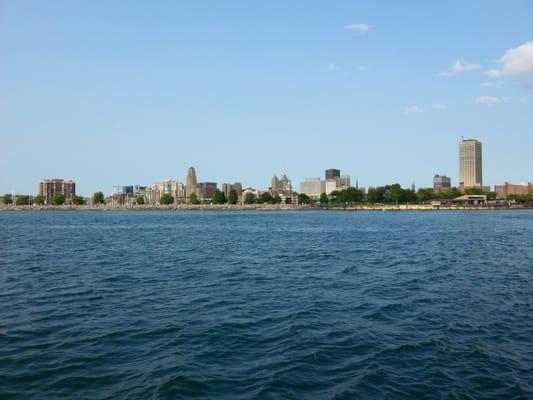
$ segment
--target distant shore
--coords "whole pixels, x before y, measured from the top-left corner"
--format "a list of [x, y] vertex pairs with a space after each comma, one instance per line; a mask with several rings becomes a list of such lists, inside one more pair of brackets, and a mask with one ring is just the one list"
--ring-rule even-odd
[[365, 205], [327, 206], [328, 205], [286, 205], [274, 204], [230, 205], [229, 204], [217, 205], [208, 204], [202, 205], [179, 204], [175, 205], [73, 205], [51, 206], [34, 205], [30, 206], [0, 205], [0, 211], [93, 211], [97, 212], [122, 211], [307, 211], [381, 211], [458, 211], [513, 210], [533, 209], [533, 205], [515, 205], [510, 207], [494, 206], [436, 206], [421, 204], [411, 204], [399, 205], [387, 204]]

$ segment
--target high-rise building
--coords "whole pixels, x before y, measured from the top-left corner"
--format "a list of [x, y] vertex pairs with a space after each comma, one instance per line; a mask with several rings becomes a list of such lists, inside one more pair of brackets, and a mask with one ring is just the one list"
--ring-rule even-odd
[[39, 195], [43, 196], [47, 205], [52, 204], [52, 199], [55, 193], [59, 193], [63, 195], [68, 203], [76, 194], [76, 187], [75, 183], [71, 180], [66, 181], [63, 179], [46, 179], [42, 180], [39, 184]]
[[186, 195], [187, 199], [189, 198], [191, 194], [196, 193], [197, 181], [196, 173], [194, 167], [191, 166], [188, 170], [187, 174], [186, 185]]
[[329, 169], [325, 170], [325, 180], [340, 178], [340, 170], [336, 169]]
[[318, 178], [312, 178], [310, 179], [306, 179], [300, 183], [300, 193], [305, 194], [313, 198], [319, 198], [321, 194], [325, 192], [325, 181]]
[[240, 182], [236, 182], [232, 184], [228, 183], [224, 183], [222, 186], [222, 191], [225, 195], [227, 199], [231, 190], [235, 190], [237, 194], [238, 198], [240, 198], [242, 193], [242, 185]]
[[196, 194], [199, 200], [202, 201], [208, 201], [212, 199], [215, 191], [216, 191], [217, 187], [217, 183], [213, 182], [201, 182], [196, 184]]
[[451, 178], [448, 177], [444, 175], [440, 175], [436, 174], [435, 176], [434, 174], [433, 184], [433, 188], [435, 193], [441, 193], [449, 191], [451, 187]]
[[275, 174], [273, 178], [272, 177], [271, 186], [271, 190], [274, 191], [279, 191], [292, 190], [292, 186], [291, 182], [286, 175], [287, 174], [282, 174], [280, 180]]
[[460, 171], [459, 184], [462, 189], [474, 188], [483, 188], [482, 169], [482, 144], [478, 140], [471, 139], [461, 141], [459, 148], [460, 162]]
[[176, 203], [185, 201], [185, 187], [182, 182], [174, 180], [169, 179], [159, 182], [157, 182], [150, 186], [144, 189], [145, 200], [147, 204], [159, 204], [161, 196], [165, 194], [170, 194], [174, 198], [174, 202]]

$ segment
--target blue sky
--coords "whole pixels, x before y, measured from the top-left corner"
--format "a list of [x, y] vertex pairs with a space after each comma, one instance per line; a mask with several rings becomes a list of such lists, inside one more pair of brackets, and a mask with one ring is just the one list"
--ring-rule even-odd
[[0, 1], [0, 192], [36, 193], [40, 178], [59, 177], [76, 180], [78, 192], [87, 196], [98, 189], [110, 194], [115, 184], [148, 184], [167, 178], [184, 180], [188, 166], [195, 166], [200, 181], [241, 182], [246, 186], [267, 188], [274, 173], [286, 172], [296, 188], [303, 178], [322, 176], [325, 168], [338, 168], [365, 186], [398, 182], [405, 186], [431, 186], [434, 173], [447, 174], [458, 184], [458, 143], [462, 136], [484, 142], [484, 179], [486, 184], [533, 181], [533, 1], [422, 1], [396, 2], [315, 1], [307, 2], [267, 1], [122, 2], [114, 1]]

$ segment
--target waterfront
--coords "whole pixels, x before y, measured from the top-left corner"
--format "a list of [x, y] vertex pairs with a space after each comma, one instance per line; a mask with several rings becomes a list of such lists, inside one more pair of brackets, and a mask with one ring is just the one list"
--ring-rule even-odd
[[26, 212], [0, 213], [0, 398], [89, 398], [93, 399], [150, 398], [490, 398], [523, 399], [533, 397], [533, 327], [533, 248], [533, 211], [506, 211], [417, 213], [323, 212], [129, 212]]

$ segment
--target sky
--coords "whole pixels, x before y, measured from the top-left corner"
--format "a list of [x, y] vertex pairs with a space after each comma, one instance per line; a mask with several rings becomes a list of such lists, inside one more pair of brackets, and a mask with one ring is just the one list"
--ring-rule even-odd
[[484, 184], [533, 182], [533, 1], [282, 1], [52, 1], [0, 0], [0, 193], [36, 193], [40, 179], [57, 177], [76, 181], [78, 194], [111, 193], [114, 185], [149, 184], [165, 179], [185, 180], [188, 167], [195, 166], [199, 181], [242, 182], [245, 187], [267, 188], [273, 175], [285, 172], [298, 190], [301, 179], [323, 176], [326, 168], [337, 168], [364, 187], [396, 183], [429, 188], [434, 174], [446, 174], [458, 185], [458, 144], [462, 137], [483, 141]]

